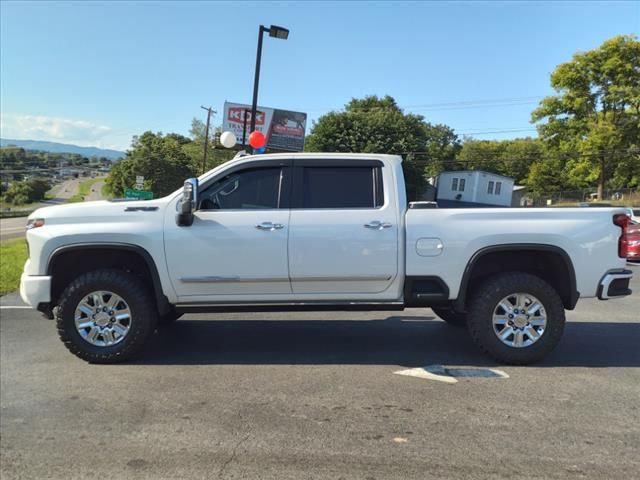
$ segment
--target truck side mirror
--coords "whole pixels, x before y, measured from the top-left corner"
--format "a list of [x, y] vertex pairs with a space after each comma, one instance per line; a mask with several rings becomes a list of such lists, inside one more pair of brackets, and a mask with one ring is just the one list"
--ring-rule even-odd
[[178, 213], [176, 216], [176, 222], [178, 226], [191, 226], [194, 218], [193, 212], [197, 207], [198, 185], [198, 178], [191, 178], [184, 181], [183, 195], [178, 208]]

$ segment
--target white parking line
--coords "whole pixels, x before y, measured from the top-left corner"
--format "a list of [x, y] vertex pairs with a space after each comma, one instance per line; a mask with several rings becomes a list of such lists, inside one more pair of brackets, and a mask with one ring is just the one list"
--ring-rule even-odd
[[25, 306], [6, 306], [2, 305], [4, 306], [0, 306], [0, 309], [31, 309], [32, 307], [24, 305]]

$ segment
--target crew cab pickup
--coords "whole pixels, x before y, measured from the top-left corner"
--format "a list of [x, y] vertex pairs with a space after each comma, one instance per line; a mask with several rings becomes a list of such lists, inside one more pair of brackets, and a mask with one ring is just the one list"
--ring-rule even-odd
[[170, 323], [186, 312], [289, 310], [399, 310], [409, 307], [430, 307], [440, 318], [456, 326], [466, 325], [477, 347], [503, 363], [526, 364], [539, 360], [558, 344], [565, 324], [565, 309], [573, 309], [580, 297], [597, 297], [603, 300], [628, 295], [631, 271], [625, 269], [627, 217], [623, 209], [540, 208], [438, 209], [407, 203], [401, 157], [391, 155], [306, 153], [245, 156], [230, 161], [197, 178], [187, 180], [183, 188], [163, 198], [149, 201], [99, 201], [38, 209], [28, 218], [27, 235], [30, 257], [25, 266], [20, 289], [23, 300], [56, 321], [60, 337], [70, 352], [90, 362], [105, 363], [126, 360], [138, 352], [160, 324]]

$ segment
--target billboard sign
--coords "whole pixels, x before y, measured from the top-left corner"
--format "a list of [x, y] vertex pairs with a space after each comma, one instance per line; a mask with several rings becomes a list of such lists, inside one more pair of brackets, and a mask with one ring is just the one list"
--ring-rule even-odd
[[[262, 132], [267, 139], [266, 148], [271, 150], [282, 151], [302, 151], [304, 147], [304, 142], [307, 117], [306, 113], [262, 107], [258, 107], [256, 114], [256, 130]], [[251, 113], [251, 106], [249, 105], [225, 102], [224, 109], [223, 131], [232, 131], [240, 144], [242, 144], [246, 117], [246, 132], [244, 145], [248, 144], [248, 138], [250, 133]]]

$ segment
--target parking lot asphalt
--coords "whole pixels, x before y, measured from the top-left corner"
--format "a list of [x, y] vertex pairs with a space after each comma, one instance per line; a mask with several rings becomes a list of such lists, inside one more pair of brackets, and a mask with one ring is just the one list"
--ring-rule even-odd
[[[499, 366], [477, 352], [465, 330], [446, 325], [425, 308], [401, 312], [225, 314], [190, 315], [156, 334], [144, 355], [133, 363], [107, 366], [87, 364], [68, 353], [57, 337], [54, 324], [28, 309], [0, 309], [0, 478], [5, 479], [57, 478], [196, 479], [224, 478], [299, 479], [416, 479], [441, 478], [638, 479], [640, 462], [640, 268], [634, 267], [633, 296], [614, 301], [581, 300], [576, 310], [569, 313], [565, 334], [556, 351], [540, 364], [527, 367]], [[510, 378], [459, 378], [456, 385], [393, 374], [400, 369], [435, 365], [500, 368]], [[2, 307], [20, 304], [15, 294], [0, 299]]]

